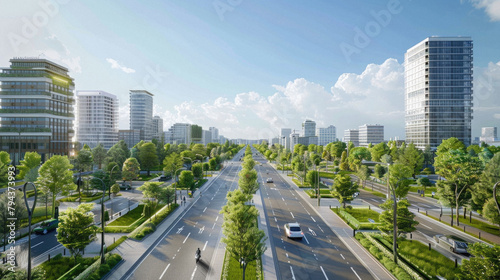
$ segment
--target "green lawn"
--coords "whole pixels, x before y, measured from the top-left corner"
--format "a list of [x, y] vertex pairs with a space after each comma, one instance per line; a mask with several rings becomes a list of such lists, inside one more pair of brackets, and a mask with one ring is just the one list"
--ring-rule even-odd
[[[333, 196], [330, 191], [331, 190], [325, 189], [320, 189], [321, 198], [333, 198]], [[304, 191], [312, 198], [316, 198], [316, 189], [311, 189]]]
[[321, 171], [320, 173], [319, 171], [319, 176], [323, 178], [327, 178], [334, 179], [336, 175], [333, 173]]
[[[82, 193], [81, 198], [81, 202], [89, 202], [93, 201], [102, 197], [102, 189], [101, 192], [97, 193], [96, 191], [96, 195], [89, 196]], [[77, 193], [75, 194], [73, 194], [65, 198], [60, 199], [59, 201], [64, 202], [76, 202], [79, 197], [79, 194]]]
[[[230, 258], [229, 262], [228, 273], [226, 277], [221, 276], [221, 279], [229, 279], [227, 280], [236, 279], [242, 279], [243, 273], [242, 268], [240, 268], [240, 263], [236, 260], [234, 258]], [[256, 261], [254, 261], [247, 264], [247, 265], [245, 273], [245, 279], [252, 280], [256, 280], [257, 276]], [[230, 256], [227, 252], [225, 255], [225, 259]], [[225, 260], [224, 264], [225, 266], [226, 262]], [[223, 270], [224, 272], [224, 267]]]
[[[426, 197], [427, 195], [431, 196], [433, 191], [434, 192], [437, 193], [437, 188], [435, 187], [427, 187], [425, 191]], [[412, 192], [418, 193], [417, 192], [417, 190], [422, 190], [422, 187], [415, 186], [411, 186], [409, 191]]]
[[371, 189], [366, 188], [364, 189], [362, 189], [360, 190], [368, 192], [374, 195], [382, 198], [386, 198], [386, 194], [380, 193], [382, 192], [374, 191], [369, 190]]
[[[71, 257], [62, 257], [59, 253], [59, 255], [51, 259], [50, 262], [48, 260], [40, 265], [46, 272], [45, 276], [47, 280], [55, 280], [59, 278], [59, 277], [63, 275], [75, 266], [75, 258]], [[92, 258], [77, 258], [77, 263], [80, 263], [80, 266], [74, 270], [71, 274], [71, 276], [77, 276], [82, 272], [90, 265], [98, 259], [98, 257], [94, 257]]]
[[375, 211], [368, 208], [345, 208], [347, 209], [343, 209], [350, 214], [360, 222], [371, 222], [367, 219], [371, 219], [378, 223], [379, 219], [379, 213]]
[[131, 225], [139, 219], [143, 217], [142, 216], [144, 205], [140, 204], [138, 207], [130, 211], [126, 214], [119, 218], [108, 224], [108, 226], [112, 227], [113, 226], [129, 226]]

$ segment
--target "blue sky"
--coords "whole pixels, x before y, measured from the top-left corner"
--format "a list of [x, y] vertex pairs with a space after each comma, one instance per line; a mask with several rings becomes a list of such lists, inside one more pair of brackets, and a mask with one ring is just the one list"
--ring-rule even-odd
[[385, 125], [385, 138], [404, 137], [403, 61], [405, 50], [429, 36], [471, 36], [474, 42], [475, 88], [473, 135], [479, 136], [481, 126], [500, 126], [500, 0], [454, 1], [411, 1], [407, 0], [361, 1], [282, 1], [218, 0], [200, 1], [152, 1], [0, 0], [0, 34], [5, 40], [0, 41], [0, 66], [9, 66], [8, 60], [15, 56], [41, 56], [67, 66], [75, 80], [77, 90], [98, 89], [117, 95], [120, 100], [120, 129], [128, 129], [128, 93], [130, 89], [146, 89], [154, 94], [155, 114], [164, 117], [165, 129], [177, 121], [201, 124], [206, 130], [210, 126], [218, 127], [223, 135], [230, 138], [269, 138], [277, 135], [280, 127], [299, 129], [306, 118], [314, 120], [323, 128], [333, 123], [337, 128], [337, 137], [342, 138], [344, 130], [368, 123]]

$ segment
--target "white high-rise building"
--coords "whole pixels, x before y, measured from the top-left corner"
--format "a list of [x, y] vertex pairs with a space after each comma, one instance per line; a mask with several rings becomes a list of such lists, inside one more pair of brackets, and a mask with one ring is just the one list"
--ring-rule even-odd
[[316, 128], [316, 124], [315, 122], [310, 120], [307, 120], [302, 123], [302, 136], [305, 137], [310, 137], [315, 136]]
[[220, 143], [219, 140], [219, 130], [215, 127], [209, 127], [209, 131], [210, 131], [212, 135], [211, 136], [211, 142]]
[[292, 153], [294, 152], [293, 150], [295, 145], [298, 144], [299, 144], [299, 140], [300, 136], [298, 133], [292, 132], [294, 133], [291, 133], [289, 137], [290, 141], [290, 149]]
[[359, 142], [359, 146], [364, 147], [368, 147], [370, 143], [373, 145], [375, 145], [379, 143], [384, 142], [384, 126], [380, 125], [369, 125], [365, 124], [365, 125], [360, 126], [358, 132]]
[[429, 37], [407, 50], [405, 54], [405, 103], [406, 143], [413, 142], [416, 147], [423, 149], [427, 144], [434, 148], [441, 144], [442, 140], [455, 137], [468, 146], [471, 142], [472, 98], [473, 72], [473, 43], [470, 37]]
[[141, 140], [147, 141], [151, 141], [153, 134], [153, 94], [145, 90], [130, 90], [130, 130], [141, 130]]
[[292, 133], [292, 129], [288, 128], [281, 128], [279, 139], [279, 144], [283, 146], [286, 150], [287, 149], [291, 150], [290, 143], [290, 134]]
[[344, 138], [343, 142], [347, 143], [352, 142], [355, 147], [359, 146], [359, 130], [355, 129], [348, 129], [344, 131]]
[[153, 129], [152, 138], [154, 138], [161, 141], [163, 136], [164, 136], [163, 131], [163, 120], [162, 118], [158, 116], [154, 116], [153, 119]]
[[191, 139], [191, 124], [183, 123], [174, 123], [176, 124], [172, 125], [169, 131], [171, 131], [171, 142], [169, 143], [178, 144], [188, 144], [188, 145], [192, 142]]
[[497, 131], [497, 127], [483, 127], [480, 139], [481, 142], [489, 143], [491, 142], [498, 141]]
[[76, 128], [76, 139], [82, 146], [86, 144], [91, 148], [96, 147], [99, 143], [103, 145], [105, 149], [108, 149], [118, 142], [118, 133], [119, 103], [116, 96], [107, 92], [98, 90], [78, 90], [76, 93], [76, 105], [77, 109]]
[[336, 127], [332, 125], [329, 126], [325, 128], [317, 128], [316, 131], [316, 135], [318, 138], [318, 145], [325, 146], [328, 144], [336, 141]]
[[212, 135], [212, 131], [208, 130], [203, 130], [202, 133], [202, 142], [205, 146], [206, 145], [209, 143], [213, 142]]

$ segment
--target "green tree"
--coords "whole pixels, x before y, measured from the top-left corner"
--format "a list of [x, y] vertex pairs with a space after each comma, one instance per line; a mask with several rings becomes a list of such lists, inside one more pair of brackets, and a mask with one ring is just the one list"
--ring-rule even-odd
[[389, 173], [385, 175], [390, 175], [389, 182], [391, 189], [395, 189], [396, 197], [401, 199], [406, 197], [410, 188], [410, 180], [407, 180], [407, 178], [410, 178], [412, 173], [412, 168], [404, 165], [400, 163], [396, 163], [389, 166]]
[[196, 163], [192, 165], [192, 169], [191, 169], [193, 173], [193, 176], [198, 179], [202, 179], [203, 177], [203, 164], [201, 163]]
[[145, 182], [143, 185], [138, 188], [138, 190], [142, 191], [144, 197], [150, 199], [153, 210], [157, 210], [158, 204], [164, 196], [164, 193], [165, 189], [161, 187], [162, 183], [158, 182]]
[[106, 150], [100, 142], [93, 150], [92, 148], [92, 157], [95, 164], [97, 164], [99, 169], [101, 169], [104, 162], [106, 158], [107, 154]]
[[[195, 144], [191, 149], [195, 156], [198, 154], [202, 155], [203, 157], [206, 156], [206, 151], [207, 151], [206, 147], [202, 144]], [[204, 158], [200, 158], [201, 161]]]
[[216, 158], [211, 158], [209, 161], [210, 168], [212, 171], [216, 170], [217, 166], [217, 162]]
[[[414, 220], [415, 216], [408, 208], [410, 204], [407, 200], [400, 200], [397, 204], [397, 232], [398, 236], [404, 233], [408, 233], [412, 232], [416, 230], [416, 226], [420, 223]], [[384, 210], [380, 215], [379, 220], [381, 224], [379, 227], [380, 230], [386, 232], [394, 232], [394, 224], [393, 213], [394, 201], [391, 199], [389, 199], [382, 204], [380, 204], [380, 208]]]
[[111, 192], [115, 195], [117, 195], [120, 191], [120, 189], [119, 184], [116, 183], [112, 185], [111, 188]]
[[356, 173], [356, 176], [360, 179], [362, 183], [362, 187], [365, 188], [365, 184], [366, 182], [370, 177], [370, 172], [369, 168], [365, 165], [362, 165], [358, 170]]
[[52, 215], [56, 214], [55, 213], [55, 206], [56, 196], [60, 194], [67, 195], [70, 190], [76, 189], [76, 186], [73, 181], [73, 174], [71, 170], [73, 167], [66, 156], [55, 155], [48, 160], [40, 167], [39, 172], [40, 175], [37, 180], [36, 185], [40, 187], [40, 190], [44, 193], [50, 193], [52, 196]]
[[1, 160], [0, 163], [0, 188], [4, 188], [8, 186], [8, 185], [9, 179], [8, 181], [9, 173], [9, 166], [3, 162]]
[[194, 191], [194, 177], [192, 171], [189, 171], [185, 170], [181, 172], [179, 178], [179, 183], [178, 181], [179, 186], [186, 188], [188, 188], [192, 191]]
[[138, 174], [140, 170], [140, 166], [137, 160], [137, 159], [131, 157], [126, 160], [123, 165], [122, 170], [122, 177], [124, 181], [130, 181], [130, 182], [137, 178]]
[[463, 151], [465, 150], [465, 146], [461, 141], [454, 137], [452, 137], [445, 140], [442, 140], [442, 143], [437, 147], [436, 156], [436, 157], [440, 157], [439, 156], [447, 153], [451, 150], [459, 150]]
[[141, 169], [146, 170], [148, 171], [147, 176], [150, 176], [150, 170], [158, 166], [159, 164], [158, 156], [156, 152], [156, 147], [153, 143], [149, 142], [145, 143], [139, 148], [140, 152], [139, 157], [140, 157]]
[[417, 149], [413, 143], [410, 143], [406, 148], [400, 155], [398, 161], [398, 162], [411, 168], [412, 170], [412, 176], [416, 175], [421, 170], [423, 166], [424, 158], [423, 153], [418, 149]]
[[0, 151], [0, 162], [1, 162], [5, 165], [9, 165], [11, 161], [10, 156], [7, 152], [3, 151]]
[[312, 186], [310, 187], [317, 188], [317, 184], [319, 183], [319, 172], [314, 170], [309, 170], [307, 173], [306, 177], [306, 181]]
[[426, 177], [422, 177], [418, 179], [417, 178], [417, 182], [418, 186], [422, 187], [425, 194], [425, 192], [427, 187], [431, 187], [433, 185], [431, 181]]
[[473, 280], [496, 279], [500, 279], [500, 245], [496, 244], [491, 247], [485, 243], [477, 242], [468, 247], [468, 251], [472, 256], [467, 260], [463, 260], [462, 264], [459, 268], [461, 273], [457, 275], [459, 279], [464, 280]]
[[257, 180], [258, 178], [257, 172], [253, 169], [247, 169], [243, 168], [239, 173], [239, 177], [238, 184], [241, 191], [246, 194], [253, 194], [258, 190], [259, 186], [259, 184]]
[[69, 208], [60, 215], [57, 233], [57, 241], [70, 250], [71, 255], [75, 257], [75, 263], [77, 257], [80, 256], [87, 245], [96, 240], [96, 233], [99, 229], [94, 225], [94, 215], [91, 211], [93, 207], [93, 203], [80, 204], [77, 208]]
[[496, 153], [492, 159], [487, 163], [484, 170], [480, 176], [479, 181], [473, 185], [471, 190], [472, 198], [471, 205], [473, 209], [477, 211], [481, 211], [486, 202], [493, 196], [493, 187], [496, 182], [500, 181], [500, 153]]
[[[7, 190], [6, 192], [0, 194], [0, 228], [3, 235], [4, 243], [4, 252], [5, 250], [5, 245], [10, 246], [7, 240], [7, 236], [11, 234], [11, 230], [8, 224], [14, 222], [16, 226], [16, 229], [20, 228], [21, 219], [26, 218], [27, 216], [27, 210], [25, 205], [23, 193], [20, 191], [16, 191], [14, 196], [8, 194]], [[16, 217], [17, 219], [13, 221], [9, 221], [8, 218]], [[1, 162], [0, 160], [0, 164], [4, 164]]]
[[385, 167], [379, 164], [376, 164], [374, 168], [374, 173], [375, 177], [379, 178], [377, 179], [382, 179], [384, 175], [386, 172], [386, 171]]
[[75, 168], [79, 171], [83, 170], [84, 171], [89, 171], [92, 169], [93, 163], [92, 154], [90, 150], [86, 149], [83, 149], [78, 152], [75, 163]]
[[130, 157], [130, 152], [124, 140], [120, 140], [120, 141], [111, 147], [107, 152], [107, 158], [106, 160], [109, 164], [109, 162], [114, 162], [119, 166], [120, 170], [122, 166], [126, 159]]
[[364, 147], [356, 147], [349, 151], [348, 162], [349, 160], [349, 166], [351, 170], [357, 171], [357, 170], [360, 166], [363, 160], [371, 160], [371, 154], [368, 148]]
[[[459, 217], [458, 213], [459, 207], [465, 205], [469, 200], [471, 196], [470, 189], [479, 179], [480, 174], [482, 173], [483, 167], [482, 162], [476, 157], [471, 156], [463, 150], [447, 150], [436, 157], [435, 162], [436, 173], [444, 177], [447, 181], [438, 181], [437, 186], [438, 193], [441, 202], [445, 205], [456, 208], [456, 213], [457, 227], [459, 224]], [[451, 226], [453, 226], [453, 208], [452, 210], [451, 217], [452, 215]]]
[[339, 141], [336, 142], [332, 144], [330, 151], [332, 157], [337, 160], [341, 160], [340, 159], [343, 153], [346, 149], [347, 147], [346, 143]]
[[[483, 211], [484, 217], [490, 222], [500, 226], [500, 217], [496, 203], [494, 198], [492, 197], [484, 204]], [[498, 196], [497, 194], [497, 199], [499, 199]]]
[[41, 163], [41, 156], [36, 152], [26, 152], [24, 158], [17, 167], [19, 169], [19, 173], [17, 177], [19, 179], [24, 179], [24, 176], [25, 178], [27, 172], [36, 167], [39, 167]]
[[244, 161], [242, 165], [242, 168], [250, 170], [254, 168], [256, 164], [257, 163], [253, 160], [252, 156], [245, 156]]
[[434, 162], [433, 152], [432, 151], [430, 145], [426, 145], [423, 152], [424, 160], [424, 165], [427, 166], [432, 165]]
[[370, 150], [371, 156], [373, 161], [380, 162], [382, 156], [388, 153], [389, 152], [389, 148], [385, 142], [381, 142], [373, 146]]
[[26, 182], [35, 182], [37, 179], [39, 175], [38, 171], [39, 171], [40, 166], [38, 166], [31, 169], [26, 173], [24, 179], [22, 179]]
[[335, 177], [334, 183], [331, 190], [332, 195], [339, 200], [339, 202], [343, 204], [343, 208], [345, 208], [347, 203], [353, 200], [353, 194], [358, 192], [358, 185], [352, 182], [350, 176], [345, 174], [340, 174]]
[[164, 167], [163, 171], [167, 174], [171, 174], [173, 175], [176, 170], [181, 168], [183, 165], [183, 160], [178, 153], [172, 152], [172, 153], [165, 157], [164, 162], [163, 160]]
[[[238, 261], [243, 258], [247, 264], [260, 258], [266, 249], [265, 242], [266, 239], [264, 231], [258, 229], [257, 223], [258, 211], [254, 206], [244, 204], [243, 202], [239, 202], [235, 203], [235, 197], [241, 199], [249, 199], [249, 197], [245, 195], [239, 190], [235, 190], [234, 192], [228, 192], [228, 204], [224, 206], [221, 212], [224, 216], [224, 221], [222, 226], [224, 235], [225, 237], [221, 239], [226, 245], [226, 249], [230, 253], [230, 257]], [[243, 268], [243, 274], [245, 273], [246, 265]]]
[[339, 167], [340, 169], [345, 171], [349, 170], [349, 166], [346, 156], [347, 158], [347, 154], [345, 150], [342, 154], [340, 162], [340, 166]]

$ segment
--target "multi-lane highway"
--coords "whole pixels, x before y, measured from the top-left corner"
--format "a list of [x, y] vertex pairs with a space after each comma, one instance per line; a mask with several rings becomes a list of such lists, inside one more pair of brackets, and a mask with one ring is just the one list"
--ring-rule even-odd
[[[261, 194], [264, 198], [265, 210], [268, 221], [269, 232], [276, 269], [277, 279], [375, 279], [368, 271], [339, 239], [318, 214], [283, 179], [260, 155], [253, 158], [261, 163], [257, 168], [260, 174]], [[305, 237], [301, 240], [294, 240], [286, 238], [284, 230], [284, 223], [299, 222]], [[273, 178], [274, 183], [265, 183], [266, 178]]]
[[[167, 230], [151, 251], [129, 271], [124, 279], [205, 279], [212, 275], [215, 279], [219, 279], [221, 275], [213, 275], [213, 261], [219, 247], [219, 243], [222, 236], [222, 230], [223, 216], [219, 212], [226, 203], [226, 193], [237, 188], [238, 174], [241, 165], [233, 162], [235, 164], [228, 164], [217, 178], [213, 180], [201, 194]], [[201, 259], [197, 264], [194, 257], [198, 247], [201, 251]], [[241, 152], [234, 159], [239, 159]]]

